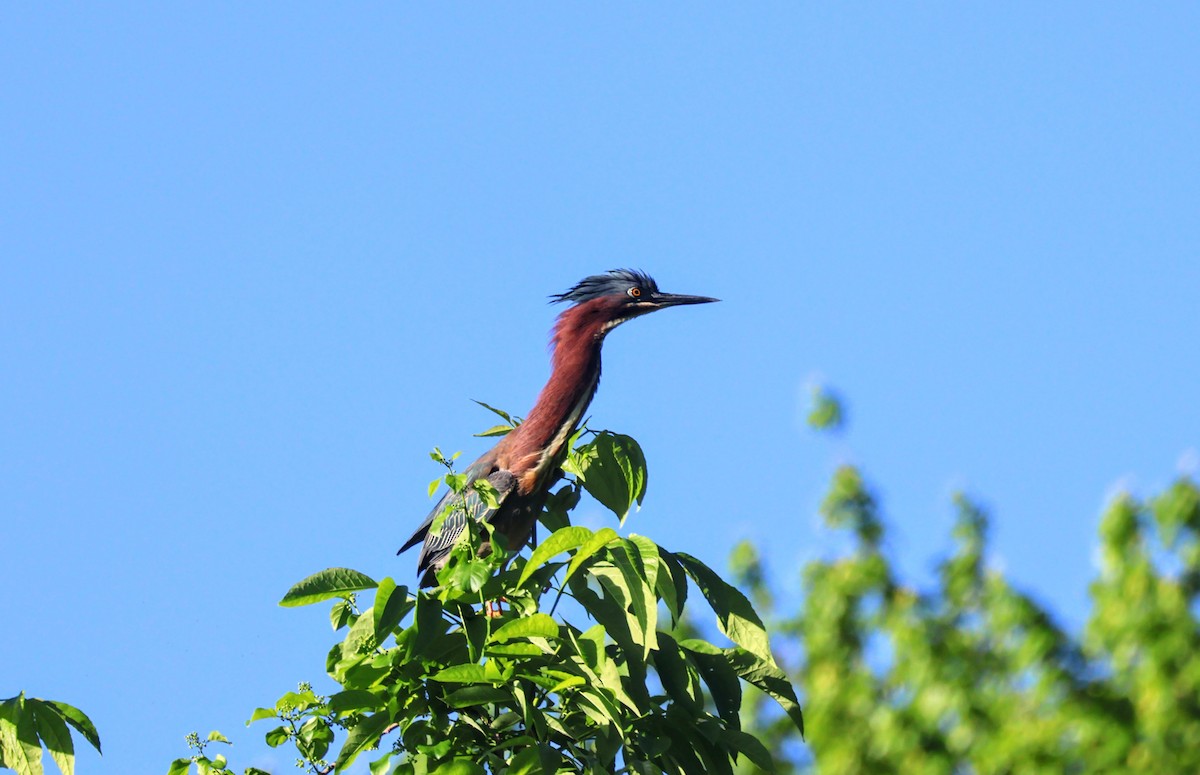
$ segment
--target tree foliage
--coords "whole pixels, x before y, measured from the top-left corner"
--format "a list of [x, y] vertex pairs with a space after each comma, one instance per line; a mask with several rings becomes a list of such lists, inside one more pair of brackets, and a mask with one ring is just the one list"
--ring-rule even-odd
[[935, 588], [922, 591], [902, 580], [883, 549], [885, 530], [877, 500], [857, 468], [845, 465], [836, 471], [820, 511], [827, 526], [849, 534], [852, 546], [844, 556], [810, 562], [803, 570], [803, 603], [797, 610], [779, 611], [767, 571], [753, 546], [743, 543], [732, 553], [733, 574], [765, 613], [787, 675], [801, 686], [810, 723], [808, 749], [799, 748], [785, 722], [757, 697], [750, 697], [744, 729], [759, 737], [774, 754], [781, 772], [853, 773], [1200, 772], [1200, 622], [1197, 617], [1200, 582], [1200, 488], [1183, 476], [1158, 495], [1143, 501], [1122, 493], [1107, 506], [1099, 527], [1099, 572], [1091, 587], [1092, 609], [1083, 633], [1065, 632], [1046, 608], [987, 564], [988, 516], [966, 496], [956, 496], [952, 552], [938, 565]]
[[[989, 517], [975, 501], [956, 495], [952, 546], [929, 589], [904, 581], [885, 549], [886, 527], [877, 498], [856, 466], [837, 467], [819, 511], [826, 525], [850, 538], [849, 550], [803, 567], [800, 606], [783, 606], [772, 577], [753, 544], [739, 544], [731, 555], [733, 586], [696, 558], [664, 548], [645, 537], [572, 526], [568, 515], [586, 490], [623, 520], [645, 492], [645, 461], [632, 438], [603, 433], [577, 444], [565, 466], [569, 480], [550, 500], [541, 522], [550, 533], [528, 556], [476, 556], [488, 526], [473, 524], [432, 591], [416, 591], [345, 569], [325, 570], [295, 585], [282, 600], [285, 606], [333, 601], [330, 621], [343, 636], [329, 651], [325, 666], [340, 690], [322, 697], [306, 684], [253, 714], [252, 721], [273, 720], [267, 743], [294, 746], [311, 772], [332, 772], [365, 755], [376, 773], [678, 772], [957, 773], [1200, 772], [1200, 488], [1186, 475], [1145, 501], [1123, 493], [1109, 503], [1100, 521], [1097, 576], [1091, 587], [1092, 609], [1081, 633], [1063, 629], [1049, 610], [987, 563]], [[224, 757], [205, 757], [203, 747], [224, 737], [189, 740], [198, 753], [175, 762], [171, 772], [228, 773]], [[835, 394], [819, 389], [810, 423], [837, 431], [845, 417]], [[717, 615], [706, 627], [685, 604], [696, 590]], [[802, 744], [803, 719], [792, 685], [801, 686], [810, 729]], [[461, 493], [466, 481], [452, 470], [439, 480]], [[498, 618], [488, 617], [489, 601], [503, 600], [507, 610]], [[704, 638], [714, 628], [730, 641], [719, 646]]]
[[[740, 728], [744, 685], [772, 698], [791, 727], [802, 732], [803, 720], [795, 691], [775, 661], [763, 623], [748, 599], [697, 558], [662, 547], [648, 537], [571, 525], [570, 513], [586, 491], [622, 521], [643, 498], [647, 479], [644, 456], [634, 439], [619, 434], [586, 431], [573, 438], [564, 483], [550, 498], [540, 521], [549, 534], [527, 555], [500, 550], [480, 558], [483, 541], [503, 542], [486, 524], [470, 520], [432, 590], [418, 590], [341, 567], [321, 571], [292, 586], [280, 603], [287, 606], [332, 602], [330, 620], [341, 637], [329, 650], [323, 665], [339, 689], [323, 697], [306, 684], [252, 713], [251, 720], [273, 723], [265, 738], [270, 746], [294, 745], [301, 765], [315, 773], [343, 771], [360, 757], [369, 757], [371, 773], [614, 773], [731, 773], [740, 759], [769, 771], [775, 767], [765, 746]], [[716, 626], [729, 642], [725, 646], [675, 631], [694, 587], [716, 614]], [[228, 742], [216, 731], [206, 740], [188, 738], [196, 754], [172, 762], [169, 775], [229, 773], [225, 757], [205, 754], [208, 744]], [[487, 502], [487, 482], [468, 483], [436, 449], [433, 458], [450, 469], [440, 480], [461, 496], [450, 508], [465, 508], [470, 486]], [[488, 429], [487, 435], [503, 434], [512, 424]]]

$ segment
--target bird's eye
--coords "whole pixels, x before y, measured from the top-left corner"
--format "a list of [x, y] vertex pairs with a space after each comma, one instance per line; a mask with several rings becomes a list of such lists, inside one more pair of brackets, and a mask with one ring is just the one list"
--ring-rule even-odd
[[633, 298], [638, 299], [642, 294], [642, 290], [638, 287], [632, 287], [628, 291], [628, 295]]

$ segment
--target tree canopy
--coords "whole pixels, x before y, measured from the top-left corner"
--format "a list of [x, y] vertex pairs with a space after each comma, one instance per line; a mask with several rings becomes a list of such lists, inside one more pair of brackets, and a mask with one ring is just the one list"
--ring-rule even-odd
[[[780, 772], [855, 773], [913, 773], [1133, 772], [1166, 773], [1200, 772], [1200, 525], [1200, 490], [1189, 476], [1180, 476], [1162, 492], [1143, 500], [1123, 492], [1109, 503], [1099, 523], [1098, 572], [1090, 588], [1092, 605], [1083, 632], [1067, 632], [1035, 597], [1013, 585], [998, 568], [987, 565], [989, 515], [966, 495], [956, 495], [952, 551], [938, 564], [935, 586], [927, 590], [903, 579], [885, 551], [886, 528], [879, 503], [858, 467], [845, 465], [836, 469], [820, 511], [826, 526], [852, 537], [845, 555], [812, 562], [802, 569], [802, 603], [788, 611], [776, 604], [775, 583], [753, 544], [742, 543], [731, 554], [734, 577], [764, 612], [780, 662], [802, 690], [809, 726], [807, 747], [797, 746], [793, 733], [759, 697], [750, 700], [744, 729], [759, 737], [773, 753]], [[843, 416], [823, 399], [809, 420], [820, 427]]]
[[[1147, 499], [1123, 492], [1112, 499], [1101, 517], [1091, 611], [1081, 632], [1070, 632], [1035, 598], [988, 564], [988, 513], [969, 497], [957, 494], [951, 548], [928, 589], [905, 580], [884, 548], [887, 528], [879, 501], [859, 467], [844, 464], [835, 470], [819, 512], [828, 527], [851, 538], [847, 550], [801, 568], [802, 594], [796, 604], [782, 605], [778, 578], [749, 541], [735, 547], [729, 558], [732, 584], [701, 560], [636, 534], [571, 525], [570, 514], [586, 493], [612, 511], [620, 526], [645, 494], [648, 467], [637, 441], [621, 434], [584, 430], [573, 439], [563, 481], [540, 518], [546, 537], [531, 552], [508, 551], [489, 525], [471, 520], [432, 590], [417, 590], [346, 568], [326, 568], [295, 584], [279, 601], [284, 607], [330, 603], [330, 622], [337, 635], [322, 664], [337, 689], [324, 695], [307, 682], [251, 713], [248, 723], [267, 722], [267, 745], [294, 747], [299, 765], [311, 773], [337, 773], [364, 756], [373, 775], [500, 773], [851, 773], [1200, 772], [1200, 487], [1186, 474]], [[99, 750], [99, 738], [87, 715], [67, 704], [21, 695], [0, 702], [0, 764], [23, 775], [42, 775], [43, 746], [65, 775], [74, 773], [71, 726]], [[194, 753], [171, 762], [168, 775], [225, 775], [235, 770], [213, 747], [231, 743], [224, 734], [186, 737]], [[451, 507], [496, 497], [485, 480], [469, 484], [436, 449], [431, 457], [447, 470], [432, 483], [462, 496]], [[841, 427], [845, 412], [832, 394], [818, 391], [809, 423], [822, 430]], [[500, 435], [520, 421], [494, 409], [506, 422], [484, 433]], [[696, 615], [694, 591], [716, 617]], [[498, 541], [499, 550], [480, 558], [479, 546]]]
[[[680, 773], [732, 773], [740, 760], [772, 771], [772, 756], [757, 738], [741, 730], [742, 696], [748, 686], [773, 699], [786, 722], [800, 734], [804, 722], [795, 690], [775, 660], [763, 622], [746, 597], [698, 558], [666, 548], [642, 535], [571, 525], [570, 514], [585, 492], [610, 509], [621, 524], [643, 496], [648, 473], [640, 446], [628, 435], [583, 430], [572, 440], [563, 483], [551, 496], [540, 521], [548, 534], [529, 554], [503, 550], [503, 537], [486, 523], [470, 519], [432, 590], [417, 590], [346, 568], [327, 568], [295, 584], [280, 601], [285, 607], [331, 602], [330, 623], [340, 636], [324, 658], [324, 668], [339, 690], [323, 696], [306, 683], [252, 713], [250, 722], [269, 721], [268, 745], [294, 745], [301, 765], [313, 774], [343, 771], [361, 756], [369, 756], [371, 773]], [[170, 764], [169, 775], [231, 773], [226, 757], [208, 750], [229, 740], [217, 731], [204, 738], [194, 734], [187, 740], [195, 752]], [[445, 484], [457, 495], [448, 508], [467, 508], [468, 494], [489, 504], [497, 495], [485, 479], [470, 483], [454, 469], [454, 459], [435, 449], [431, 457], [448, 469], [429, 489]], [[677, 630], [694, 589], [713, 612], [722, 643]], [[494, 409], [507, 423], [484, 432], [490, 436], [506, 432], [518, 420]], [[501, 542], [501, 550], [479, 557], [484, 541]]]

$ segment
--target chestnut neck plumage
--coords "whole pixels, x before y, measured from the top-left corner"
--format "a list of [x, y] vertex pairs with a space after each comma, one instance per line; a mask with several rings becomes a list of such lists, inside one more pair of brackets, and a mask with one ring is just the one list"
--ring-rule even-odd
[[497, 465], [517, 475], [519, 491], [525, 494], [539, 489], [550, 472], [560, 465], [567, 441], [580, 423], [598, 385], [601, 371], [601, 348], [604, 336], [612, 328], [622, 302], [621, 298], [601, 297], [572, 307], [559, 316], [552, 335], [552, 373], [524, 422], [497, 445]]

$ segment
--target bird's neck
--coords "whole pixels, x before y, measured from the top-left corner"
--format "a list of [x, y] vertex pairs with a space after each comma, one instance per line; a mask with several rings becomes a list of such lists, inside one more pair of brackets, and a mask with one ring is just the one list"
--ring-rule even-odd
[[603, 303], [606, 299], [598, 299], [569, 309], [558, 318], [553, 334], [552, 372], [535, 405], [521, 425], [504, 439], [504, 450], [498, 462], [516, 475], [522, 492], [529, 492], [542, 486], [547, 475], [561, 463], [567, 442], [582, 420], [598, 385], [601, 371], [601, 349], [612, 311]]

